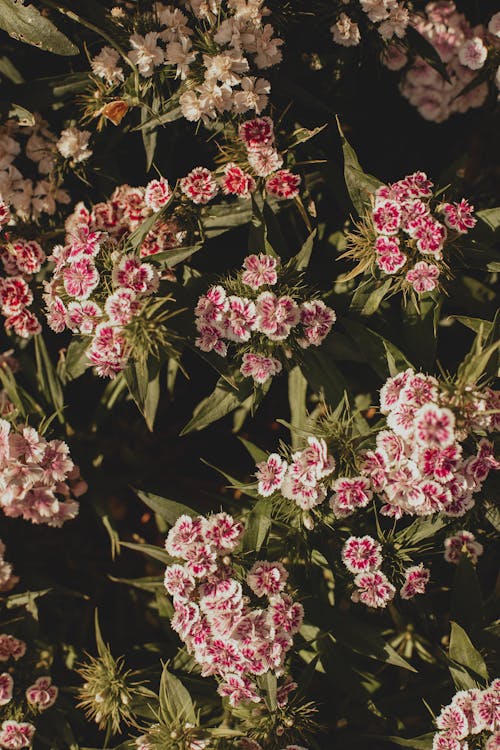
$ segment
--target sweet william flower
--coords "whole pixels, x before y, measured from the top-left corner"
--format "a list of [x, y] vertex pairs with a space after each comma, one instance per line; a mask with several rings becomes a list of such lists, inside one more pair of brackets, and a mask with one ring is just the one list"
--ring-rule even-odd
[[52, 679], [48, 676], [44, 677], [39, 677], [34, 684], [27, 688], [26, 692], [26, 696], [28, 703], [40, 711], [44, 711], [54, 705], [58, 695], [58, 688], [52, 684]]
[[104, 46], [98, 54], [91, 59], [91, 68], [93, 73], [104, 80], [111, 86], [124, 80], [123, 70], [118, 64], [120, 57], [118, 52], [113, 48], [109, 46]]
[[271, 495], [281, 487], [288, 465], [286, 461], [280, 457], [278, 453], [274, 453], [269, 455], [266, 461], [259, 462], [256, 466], [257, 470], [256, 475], [258, 482], [258, 493], [264, 497], [267, 497]]
[[212, 200], [218, 192], [218, 186], [214, 176], [209, 170], [203, 167], [196, 167], [185, 177], [181, 179], [180, 186], [182, 191], [193, 203], [202, 205], [206, 204]]
[[154, 211], [158, 211], [168, 203], [172, 195], [172, 192], [167, 180], [163, 178], [150, 181], [146, 187], [144, 198], [146, 205]]
[[434, 265], [426, 263], [425, 261], [420, 261], [411, 269], [407, 273], [405, 278], [411, 285], [415, 291], [419, 294], [432, 291], [436, 288], [438, 279], [440, 272], [438, 267]]
[[458, 58], [461, 64], [474, 71], [482, 68], [488, 55], [488, 51], [480, 37], [476, 36], [468, 40], [458, 49]]
[[266, 184], [266, 190], [268, 194], [280, 200], [290, 200], [296, 198], [299, 194], [299, 188], [301, 181], [301, 177], [286, 169], [281, 169], [267, 179]]
[[273, 357], [269, 357], [255, 353], [244, 353], [243, 360], [240, 371], [245, 377], [252, 377], [255, 383], [262, 385], [268, 380], [281, 372], [282, 368], [281, 362]]
[[21, 750], [25, 747], [30, 747], [35, 734], [35, 727], [31, 724], [27, 722], [19, 722], [12, 720], [7, 720], [2, 723], [0, 734], [0, 747], [10, 750]]
[[360, 602], [371, 608], [384, 608], [394, 598], [395, 592], [395, 588], [388, 580], [384, 573], [378, 570], [377, 571], [365, 573], [359, 573], [354, 580], [356, 590], [352, 593], [351, 598], [354, 602]]
[[342, 551], [342, 561], [349, 571], [355, 574], [362, 572], [371, 572], [378, 569], [382, 562], [381, 545], [368, 535], [361, 537], [355, 537], [351, 536], [344, 545]]
[[142, 36], [139, 34], [133, 34], [130, 38], [130, 42], [132, 49], [129, 53], [130, 60], [137, 65], [139, 72], [145, 77], [151, 77], [155, 68], [163, 62], [164, 58], [164, 52], [162, 48], [158, 46], [159, 33], [151, 31]]
[[404, 584], [400, 590], [400, 595], [402, 599], [410, 599], [419, 594], [424, 594], [430, 578], [430, 571], [424, 567], [421, 562], [419, 565], [410, 567], [404, 570], [405, 578]]
[[90, 131], [82, 131], [74, 127], [70, 127], [62, 131], [59, 139], [56, 144], [59, 152], [65, 159], [70, 159], [76, 164], [80, 163], [88, 159], [93, 154], [92, 150], [88, 147], [89, 141], [91, 135]]
[[13, 678], [9, 673], [5, 672], [5, 673], [0, 674], [0, 706], [6, 705], [11, 701], [13, 692], [14, 682]]
[[278, 260], [270, 255], [258, 254], [260, 255], [253, 254], [246, 257], [243, 264], [245, 270], [242, 274], [242, 282], [254, 290], [256, 290], [265, 285], [275, 285], [277, 281], [277, 273], [276, 269], [278, 264]]

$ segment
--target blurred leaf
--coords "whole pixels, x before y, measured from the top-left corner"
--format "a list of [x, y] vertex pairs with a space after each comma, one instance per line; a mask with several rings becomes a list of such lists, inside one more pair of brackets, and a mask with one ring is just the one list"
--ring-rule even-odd
[[178, 502], [147, 492], [140, 490], [134, 490], [140, 499], [157, 514], [172, 526], [181, 515], [187, 515], [194, 518], [197, 514], [194, 510]]
[[55, 26], [51, 21], [39, 12], [33, 4], [25, 5], [19, 0], [0, 0], [0, 27], [16, 40], [32, 45], [44, 50], [63, 56], [71, 56], [79, 54], [78, 48], [61, 32]]
[[87, 370], [90, 365], [87, 355], [89, 344], [88, 340], [76, 340], [71, 341], [65, 353], [61, 357], [57, 366], [57, 372], [64, 384], [78, 378]]
[[160, 683], [159, 697], [161, 718], [168, 725], [176, 726], [180, 725], [183, 726], [188, 723], [196, 725], [197, 721], [193, 702], [189, 693], [180, 680], [168, 670], [165, 664]]
[[232, 387], [223, 379], [219, 379], [213, 392], [207, 397], [200, 402], [193, 412], [193, 417], [180, 433], [180, 435], [186, 435], [193, 431], [199, 431], [230, 413], [235, 409], [253, 393], [253, 386], [249, 379], [243, 383], [239, 389]]
[[345, 137], [337, 117], [337, 124], [341, 139], [344, 158], [344, 178], [348, 192], [354, 207], [360, 217], [370, 206], [370, 196], [383, 184], [376, 178], [363, 172], [355, 152]]
[[120, 546], [142, 553], [167, 565], [172, 564], [173, 558], [163, 549], [156, 546], [144, 543], [133, 543], [120, 541]]
[[302, 372], [300, 367], [296, 366], [290, 371], [288, 381], [288, 396], [290, 411], [290, 422], [292, 426], [291, 435], [292, 448], [297, 449], [300, 438], [296, 431], [298, 429], [303, 429], [307, 418], [306, 398], [307, 392], [307, 381]]
[[160, 398], [160, 367], [159, 362], [154, 356], [147, 359], [141, 358], [129, 362], [123, 373], [130, 393], [139, 410], [144, 417], [148, 428], [152, 433]]
[[493, 231], [495, 231], [500, 228], [500, 207], [493, 208], [481, 210], [476, 212], [476, 216], [489, 226]]
[[304, 270], [309, 264], [317, 232], [315, 228], [308, 236], [301, 249], [292, 259], [293, 266], [299, 271]]
[[405, 669], [412, 672], [418, 671], [402, 657], [369, 625], [351, 615], [341, 615], [336, 613], [330, 616], [332, 625], [330, 635], [334, 640], [358, 653], [373, 659]]
[[264, 674], [257, 677], [257, 684], [264, 695], [264, 700], [268, 710], [271, 714], [277, 711], [277, 677], [273, 672], [269, 671]]
[[54, 407], [60, 422], [64, 423], [63, 411], [64, 405], [64, 399], [61, 381], [53, 365], [47, 350], [44, 339], [41, 335], [34, 336], [34, 342], [38, 383], [41, 391], [47, 402]]
[[249, 441], [241, 437], [238, 437], [239, 441], [241, 442], [255, 462], [256, 463], [267, 459], [268, 453]]
[[357, 322], [350, 319], [343, 318], [341, 322], [343, 326], [356, 344], [360, 353], [364, 355], [366, 361], [380, 377], [384, 380], [398, 372], [402, 371], [412, 366], [404, 354], [400, 351], [398, 347], [381, 335]]
[[421, 34], [411, 25], [406, 30], [407, 34], [407, 38], [410, 44], [411, 48], [415, 50], [429, 65], [438, 71], [445, 81], [450, 82], [450, 80], [447, 69], [435, 47]]
[[[409, 748], [415, 750], [431, 750], [433, 745], [434, 732], [411, 739], [406, 739], [393, 736], [388, 736], [380, 738], [399, 746]], [[370, 737], [375, 740], [375, 735]]]

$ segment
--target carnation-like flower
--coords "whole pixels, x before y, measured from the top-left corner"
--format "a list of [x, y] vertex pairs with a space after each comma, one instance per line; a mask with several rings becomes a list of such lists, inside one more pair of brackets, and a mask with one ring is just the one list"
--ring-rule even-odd
[[400, 590], [400, 595], [402, 599], [410, 599], [419, 594], [424, 594], [430, 578], [430, 571], [423, 566], [423, 562], [418, 565], [410, 567], [404, 570], [405, 578], [404, 584]]
[[209, 170], [203, 167], [196, 167], [185, 177], [181, 179], [180, 186], [183, 193], [195, 204], [205, 204], [214, 198], [218, 191], [218, 186], [214, 176]]
[[80, 163], [88, 159], [93, 154], [92, 150], [88, 147], [89, 141], [91, 135], [90, 131], [82, 131], [74, 127], [69, 127], [61, 132], [61, 135], [57, 143], [57, 148], [59, 152], [64, 158], [69, 159], [76, 164]]
[[444, 556], [446, 561], [451, 563], [458, 564], [462, 555], [465, 554], [469, 557], [473, 564], [477, 563], [478, 559], [483, 553], [484, 550], [483, 545], [476, 541], [474, 534], [466, 530], [460, 530], [455, 535], [446, 538], [444, 545], [445, 551]]
[[394, 598], [395, 592], [395, 588], [381, 571], [378, 570], [373, 572], [359, 573], [354, 580], [356, 588], [350, 598], [355, 602], [360, 602], [371, 608], [384, 608]]
[[362, 537], [350, 537], [343, 546], [342, 553], [342, 560], [349, 571], [355, 574], [362, 572], [371, 572], [378, 569], [382, 562], [381, 545], [371, 537], [367, 535]]
[[26, 693], [27, 702], [40, 711], [44, 711], [52, 706], [56, 701], [58, 694], [58, 688], [53, 685], [50, 676], [39, 677], [34, 684], [27, 688]]

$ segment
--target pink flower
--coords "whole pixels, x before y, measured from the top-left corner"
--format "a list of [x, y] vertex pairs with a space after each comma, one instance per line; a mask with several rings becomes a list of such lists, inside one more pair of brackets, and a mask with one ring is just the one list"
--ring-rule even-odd
[[381, 545], [371, 537], [367, 535], [362, 537], [357, 537], [351, 536], [344, 545], [342, 551], [342, 559], [344, 564], [350, 572], [356, 574], [362, 572], [371, 572], [379, 568], [382, 562]]
[[165, 543], [165, 549], [171, 556], [184, 558], [187, 551], [192, 545], [203, 540], [203, 536], [205, 525], [205, 520], [201, 518], [192, 519], [189, 515], [181, 515], [170, 530]]
[[437, 279], [439, 276], [439, 269], [437, 266], [428, 264], [423, 261], [421, 261], [415, 264], [414, 268], [408, 271], [405, 278], [413, 287], [416, 292], [420, 294], [434, 290], [437, 285]]
[[255, 353], [244, 353], [243, 360], [240, 371], [244, 377], [252, 377], [254, 381], [259, 384], [264, 384], [270, 378], [280, 373], [282, 369], [282, 365], [280, 361], [272, 357], [269, 357]]
[[321, 300], [310, 300], [305, 302], [301, 306], [300, 318], [303, 328], [304, 338], [299, 341], [300, 345], [304, 348], [311, 346], [319, 346], [328, 335], [332, 327], [336, 320], [336, 313]]
[[431, 180], [429, 180], [426, 174], [421, 171], [417, 171], [394, 184], [394, 188], [399, 192], [400, 196], [406, 198], [410, 197], [415, 198], [425, 197], [427, 198], [432, 195], [433, 184]]
[[7, 720], [2, 723], [0, 734], [0, 746], [8, 750], [20, 750], [25, 747], [30, 747], [35, 733], [35, 728], [32, 724], [25, 722], [19, 722], [11, 720]]
[[240, 125], [238, 133], [239, 137], [245, 144], [248, 150], [260, 149], [265, 146], [271, 146], [274, 142], [274, 129], [273, 122], [270, 117], [265, 117], [248, 120]]
[[255, 303], [249, 299], [231, 295], [228, 299], [228, 307], [224, 323], [225, 327], [224, 333], [227, 338], [233, 341], [240, 342], [248, 341], [256, 325], [257, 315]]
[[95, 266], [91, 260], [87, 258], [81, 258], [63, 269], [63, 279], [64, 287], [68, 295], [79, 300], [86, 300], [98, 285], [100, 279], [99, 274]]
[[435, 401], [438, 395], [437, 382], [435, 378], [418, 373], [410, 376], [403, 389], [400, 398], [403, 403], [409, 403], [416, 406], [422, 406], [427, 403]]
[[257, 315], [255, 328], [266, 335], [271, 341], [280, 341], [286, 339], [289, 335], [292, 328], [296, 326], [300, 319], [300, 312], [298, 304], [289, 296], [277, 297], [274, 293], [267, 291], [260, 294], [256, 301], [256, 311]]
[[458, 203], [451, 204], [446, 202], [442, 207], [443, 212], [445, 216], [445, 222], [448, 227], [462, 234], [464, 234], [474, 227], [477, 222], [473, 215], [474, 208], [469, 204], [467, 200], [463, 199]]
[[407, 256], [400, 251], [398, 238], [392, 238], [381, 235], [377, 239], [375, 243], [375, 248], [377, 253], [376, 262], [378, 267], [383, 271], [388, 274], [396, 273], [406, 262]]
[[99, 319], [102, 315], [102, 311], [96, 303], [90, 300], [83, 302], [69, 302], [67, 313], [68, 321], [68, 327], [72, 330], [90, 336], [93, 332]]
[[299, 603], [294, 601], [288, 595], [285, 594], [272, 598], [269, 610], [270, 619], [275, 628], [291, 635], [297, 633], [302, 625], [304, 614], [303, 606]]
[[67, 250], [67, 259], [69, 263], [84, 258], [90, 259], [95, 257], [99, 254], [101, 240], [103, 236], [101, 232], [92, 231], [88, 224], [78, 224], [71, 232], [68, 237], [69, 243]]
[[333, 483], [333, 488], [334, 494], [330, 501], [330, 505], [334, 513], [342, 517], [351, 513], [357, 509], [366, 507], [372, 499], [373, 494], [370, 488], [370, 483], [368, 479], [364, 477], [358, 477], [352, 478], [344, 477], [340, 477]]
[[479, 720], [484, 728], [491, 732], [498, 730], [500, 727], [500, 691], [494, 689], [490, 689], [482, 692], [478, 698], [476, 711]]
[[387, 414], [398, 404], [401, 393], [410, 376], [414, 374], [412, 370], [409, 369], [388, 379], [380, 391], [380, 406], [383, 414]]
[[257, 691], [255, 684], [251, 682], [248, 678], [242, 677], [234, 673], [227, 673], [224, 678], [223, 682], [219, 684], [217, 691], [221, 696], [229, 698], [229, 702], [231, 706], [236, 707], [243, 703], [253, 702], [258, 703], [261, 699]]
[[437, 447], [444, 448], [453, 443], [455, 438], [454, 428], [455, 426], [455, 418], [452, 412], [446, 408], [440, 408], [430, 402], [421, 407], [415, 416], [415, 437], [419, 444], [425, 447]]
[[35, 241], [31, 241], [20, 239], [12, 242], [12, 247], [15, 257], [15, 262], [20, 273], [31, 275], [39, 272], [46, 256], [40, 245]]
[[0, 279], [0, 305], [3, 316], [15, 316], [22, 312], [24, 307], [31, 305], [33, 298], [32, 292], [24, 279], [19, 276], [4, 279]]
[[463, 711], [459, 708], [452, 705], [447, 705], [436, 718], [436, 725], [439, 730], [446, 732], [448, 736], [457, 739], [464, 739], [468, 733], [468, 721]]
[[397, 202], [388, 199], [378, 201], [373, 212], [373, 221], [376, 229], [379, 234], [390, 235], [396, 235], [400, 227], [402, 214], [401, 213], [401, 208]]
[[458, 51], [458, 58], [461, 64], [470, 69], [475, 71], [480, 69], [483, 67], [488, 55], [488, 51], [480, 37], [475, 36], [465, 41]]
[[225, 553], [232, 552], [238, 546], [244, 531], [244, 527], [240, 522], [236, 522], [231, 516], [224, 512], [211, 515], [206, 521], [205, 532], [205, 538], [214, 546], [217, 551]]
[[255, 179], [249, 173], [245, 172], [235, 163], [232, 162], [225, 165], [224, 170], [224, 175], [222, 179], [222, 190], [225, 195], [234, 195], [245, 198], [249, 197], [256, 187]]
[[400, 591], [400, 595], [402, 599], [411, 599], [416, 595], [425, 593], [426, 586], [429, 581], [430, 575], [430, 571], [426, 568], [424, 568], [422, 562], [419, 565], [410, 567], [405, 570], [405, 581]]
[[430, 216], [419, 217], [413, 221], [407, 223], [407, 232], [416, 242], [417, 249], [424, 254], [432, 254], [437, 260], [442, 257], [441, 251], [447, 236], [446, 228]]
[[492, 735], [488, 738], [485, 746], [485, 750], [500, 750], [500, 731], [497, 731]]
[[203, 167], [196, 167], [185, 177], [181, 179], [180, 186], [183, 193], [195, 204], [206, 204], [214, 198], [218, 191], [218, 186], [214, 176], [209, 170]]
[[219, 285], [210, 287], [206, 294], [200, 297], [195, 308], [195, 316], [208, 323], [221, 322], [224, 318], [229, 306], [229, 304], [226, 292], [222, 286]]
[[137, 301], [135, 291], [129, 288], [121, 288], [108, 297], [105, 304], [105, 311], [111, 323], [121, 326], [126, 326], [132, 319], [140, 306]]
[[271, 597], [276, 595], [284, 589], [289, 574], [279, 562], [272, 563], [267, 561], [256, 561], [247, 575], [247, 583], [255, 595], [259, 597], [266, 596]]
[[447, 733], [435, 733], [433, 740], [432, 750], [463, 750], [463, 747], [459, 740], [451, 736]]
[[49, 676], [38, 678], [33, 685], [27, 688], [26, 693], [26, 697], [29, 703], [41, 711], [43, 711], [51, 707], [56, 701], [58, 694], [58, 688], [52, 684], [51, 678]]
[[281, 487], [287, 468], [287, 462], [276, 453], [269, 455], [266, 461], [259, 462], [256, 466], [257, 470], [256, 475], [258, 482], [258, 493], [264, 497], [268, 497]]
[[301, 177], [286, 169], [281, 169], [268, 178], [266, 182], [266, 189], [269, 194], [279, 200], [288, 200], [293, 199], [299, 195], [299, 188], [301, 181]]
[[198, 331], [199, 335], [195, 340], [195, 345], [202, 351], [207, 353], [214, 351], [220, 356], [225, 357], [227, 354], [227, 345], [223, 340], [219, 328], [214, 325], [200, 325]]
[[[63, 302], [59, 296], [54, 296], [47, 305], [48, 308], [46, 314], [48, 326], [55, 332], [60, 333], [65, 330], [68, 323], [68, 311]], [[79, 303], [69, 303], [72, 304], [81, 304]]]
[[87, 354], [89, 360], [96, 368], [97, 373], [102, 377], [107, 377], [114, 378], [118, 372], [122, 371], [125, 367], [129, 358], [130, 350], [124, 337], [120, 330], [108, 324], [102, 323], [97, 326], [93, 340]]
[[465, 530], [460, 530], [453, 536], [446, 538], [444, 545], [445, 550], [444, 557], [446, 561], [454, 564], [458, 564], [462, 554], [467, 554], [473, 564], [477, 563], [478, 559], [483, 553], [483, 545], [476, 541], [474, 534]]
[[241, 277], [242, 283], [250, 287], [255, 290], [264, 285], [274, 285], [277, 281], [277, 273], [276, 269], [278, 264], [278, 260], [270, 255], [260, 254], [253, 254], [246, 257], [243, 263], [244, 270]]
[[378, 570], [377, 571], [365, 573], [359, 573], [353, 581], [357, 589], [350, 597], [355, 602], [360, 602], [371, 608], [384, 608], [393, 598], [395, 594], [395, 588], [388, 580], [384, 573]]
[[142, 263], [137, 257], [132, 254], [128, 254], [123, 256], [113, 270], [112, 278], [114, 283], [119, 286], [127, 288], [138, 294], [148, 294], [157, 290], [159, 282], [158, 274], [155, 268], [149, 263]]
[[10, 702], [12, 698], [14, 683], [12, 676], [8, 673], [2, 673], [0, 676], [0, 706], [3, 706]]
[[27, 339], [40, 333], [42, 329], [39, 321], [35, 314], [25, 308], [18, 314], [7, 317], [5, 321], [5, 328], [7, 331], [12, 328], [17, 336]]
[[163, 208], [169, 201], [172, 195], [172, 192], [167, 180], [163, 178], [151, 180], [146, 187], [144, 198], [145, 204], [151, 209], [156, 212]]
[[0, 198], [0, 230], [9, 223], [12, 217], [9, 206]]
[[165, 573], [164, 584], [167, 591], [170, 595], [179, 599], [187, 599], [193, 591], [195, 587], [195, 580], [191, 573], [187, 570], [185, 566], [174, 564], [167, 567]]
[[11, 657], [16, 661], [23, 657], [26, 652], [26, 644], [24, 641], [20, 640], [9, 634], [0, 634], [0, 662], [5, 662]]

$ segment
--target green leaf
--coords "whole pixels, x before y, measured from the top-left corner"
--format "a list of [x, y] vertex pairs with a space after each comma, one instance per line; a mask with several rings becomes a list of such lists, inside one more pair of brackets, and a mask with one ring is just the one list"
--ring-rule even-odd
[[479, 623], [482, 619], [483, 615], [482, 597], [479, 582], [475, 568], [467, 554], [462, 554], [455, 571], [451, 595], [451, 602], [450, 606], [451, 618], [466, 627]]
[[369, 658], [402, 668], [412, 672], [418, 671], [402, 657], [370, 626], [350, 615], [342, 615], [335, 613], [331, 618], [331, 629], [330, 636], [336, 641], [354, 651]]
[[363, 172], [355, 152], [345, 137], [337, 117], [337, 124], [341, 139], [344, 159], [344, 178], [348, 192], [354, 207], [360, 217], [370, 206], [370, 196], [383, 184], [376, 178]]
[[489, 680], [488, 672], [484, 661], [481, 655], [475, 648], [465, 630], [458, 623], [451, 621], [451, 629], [449, 651], [449, 655], [452, 662], [450, 666], [450, 670], [455, 684], [458, 689], [484, 688], [487, 684]]
[[87, 351], [89, 346], [88, 340], [75, 340], [70, 343], [65, 353], [58, 362], [57, 371], [64, 384], [76, 379], [82, 375], [90, 365], [87, 355]]
[[19, 0], [0, 0], [0, 28], [7, 32], [14, 39], [62, 56], [71, 56], [79, 54], [78, 48], [61, 32], [55, 26], [51, 21], [40, 13], [33, 4], [25, 5]]
[[[153, 162], [157, 143], [157, 130], [149, 128], [142, 128], [141, 132], [146, 158], [146, 172], [149, 172]], [[141, 111], [141, 123], [144, 123], [148, 118], [148, 112], [146, 108], [142, 106]]]
[[482, 319], [466, 316], [452, 316], [452, 319], [456, 320], [475, 332], [478, 333], [482, 331], [485, 337], [489, 335], [493, 327], [493, 323]]
[[306, 399], [307, 391], [307, 381], [302, 372], [300, 367], [296, 366], [289, 372], [288, 387], [288, 397], [290, 409], [290, 415], [292, 448], [297, 449], [300, 439], [297, 430], [303, 430], [307, 417]]
[[476, 212], [476, 216], [489, 226], [493, 231], [495, 231], [500, 228], [500, 207], [496, 207], [494, 208], [481, 210]]
[[136, 551], [140, 552], [167, 565], [172, 564], [173, 558], [163, 549], [156, 546], [144, 543], [132, 543], [120, 541], [120, 546]]
[[371, 280], [369, 282], [359, 285], [352, 298], [351, 308], [359, 311], [361, 315], [366, 316], [372, 315], [379, 309], [380, 305], [388, 292], [392, 284], [392, 280], [390, 277], [382, 282]]
[[175, 248], [149, 257], [148, 260], [150, 262], [161, 263], [165, 264], [168, 268], [172, 268], [179, 263], [189, 258], [203, 248], [203, 243], [199, 243], [194, 245]]
[[205, 464], [216, 471], [227, 479], [230, 487], [239, 490], [250, 497], [256, 498], [260, 496], [259, 495], [255, 486], [250, 486], [247, 484], [241, 482], [237, 479], [219, 468], [202, 459]]
[[255, 462], [255, 463], [266, 460], [268, 456], [268, 453], [251, 442], [241, 437], [238, 437], [239, 441], [241, 442]]
[[232, 388], [225, 379], [220, 378], [213, 392], [198, 405], [193, 413], [193, 417], [180, 433], [180, 435], [186, 435], [193, 431], [199, 431], [230, 413], [244, 402], [253, 393], [253, 385], [249, 382], [244, 382], [240, 389]]
[[[414, 750], [431, 750], [435, 733], [433, 732], [411, 739], [407, 739], [391, 736], [381, 737], [377, 736], [377, 739], [384, 739], [396, 745]], [[370, 736], [374, 738], [375, 740], [375, 736]]]
[[61, 381], [53, 365], [47, 350], [44, 339], [41, 335], [34, 336], [34, 342], [38, 384], [43, 395], [47, 402], [54, 407], [60, 422], [64, 423], [63, 413], [64, 403], [64, 399]]
[[275, 713], [277, 709], [277, 677], [273, 672], [269, 671], [263, 675], [262, 675], [257, 678], [257, 684], [264, 695], [264, 700], [267, 708], [270, 713]]
[[315, 228], [308, 236], [301, 249], [292, 259], [292, 265], [299, 271], [304, 270], [309, 264], [317, 232]]
[[305, 351], [303, 356], [304, 362], [300, 365], [302, 373], [313, 390], [317, 393], [323, 392], [325, 401], [330, 407], [334, 408], [343, 400], [346, 392], [348, 392], [348, 385], [341, 372], [334, 362], [332, 355], [328, 352], [327, 348], [321, 347], [316, 350], [311, 347]]
[[197, 514], [194, 510], [178, 502], [147, 492], [140, 490], [134, 490], [138, 496], [143, 502], [168, 523], [172, 526], [181, 515], [187, 515], [194, 518]]
[[179, 679], [168, 670], [165, 664], [160, 683], [159, 699], [161, 717], [166, 724], [175, 726], [188, 724], [197, 725], [196, 713], [193, 702], [188, 691]]
[[146, 359], [141, 357], [140, 359], [129, 362], [124, 372], [124, 377], [131, 395], [139, 410], [144, 417], [149, 430], [153, 431], [154, 422], [159, 403], [160, 395], [160, 372], [159, 363], [157, 359], [153, 357]]
[[397, 534], [395, 538], [398, 543], [404, 546], [408, 544], [413, 547], [417, 545], [428, 538], [433, 537], [443, 528], [449, 523], [449, 518], [441, 514], [437, 514], [427, 517], [419, 517], [407, 527]]
[[247, 552], [258, 552], [264, 544], [272, 524], [271, 514], [272, 506], [272, 498], [261, 498], [254, 506], [248, 517], [246, 524], [245, 534], [243, 540], [243, 549]]
[[342, 325], [357, 345], [359, 352], [364, 354], [365, 360], [382, 379], [385, 379], [412, 366], [407, 358], [398, 347], [381, 335], [353, 320], [344, 318], [342, 321]]

